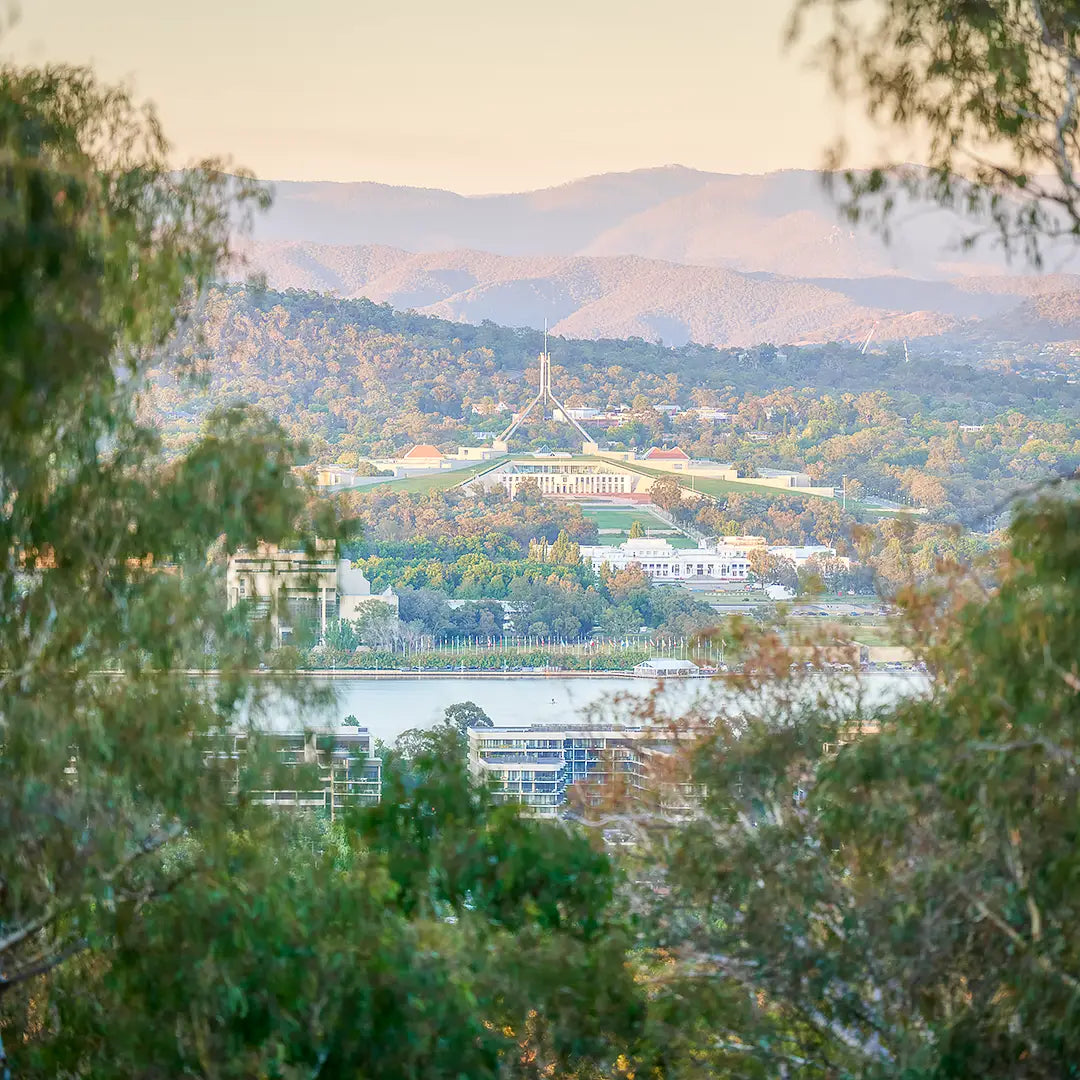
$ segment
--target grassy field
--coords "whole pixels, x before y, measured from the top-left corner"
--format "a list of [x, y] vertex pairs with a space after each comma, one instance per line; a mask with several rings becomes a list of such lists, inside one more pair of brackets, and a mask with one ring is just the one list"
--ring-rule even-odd
[[885, 646], [900, 644], [899, 628], [892, 618], [869, 614], [854, 616], [840, 616], [834, 615], [816, 618], [793, 617], [790, 621], [791, 625], [804, 632], [834, 632], [839, 636], [859, 641], [862, 645]]
[[694, 548], [697, 542], [671, 528], [669, 523], [656, 516], [647, 507], [615, 507], [583, 506], [583, 515], [589, 520], [594, 521], [599, 529], [620, 531], [603, 533], [600, 537], [600, 543], [611, 545], [621, 544], [629, 539], [629, 531], [634, 521], [638, 521], [646, 531], [656, 529], [672, 530], [661, 537], [677, 548]]
[[628, 531], [634, 521], [640, 521], [643, 528], [671, 527], [646, 508], [632, 507], [623, 508], [583, 506], [582, 511], [586, 518], [596, 523], [597, 527], [603, 529], [617, 529]]
[[496, 458], [458, 469], [449, 470], [417, 476], [397, 478], [377, 484], [370, 485], [370, 489], [386, 489], [399, 492], [420, 493], [437, 490], [447, 490], [503, 462], [506, 458]]
[[803, 496], [811, 498], [828, 498], [823, 495], [813, 494], [803, 489], [791, 489], [779, 488], [747, 482], [734, 482], [717, 478], [691, 477], [663, 470], [652, 469], [635, 462], [623, 462], [626, 468], [653, 477], [674, 476], [683, 488], [691, 489], [715, 496], [733, 493], [755, 493], [784, 496]]

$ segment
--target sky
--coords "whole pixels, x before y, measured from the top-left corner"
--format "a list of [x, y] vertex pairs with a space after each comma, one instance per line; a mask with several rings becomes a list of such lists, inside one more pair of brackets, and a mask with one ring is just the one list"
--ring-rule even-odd
[[0, 48], [15, 61], [91, 63], [106, 80], [128, 80], [138, 95], [156, 103], [179, 163], [207, 155], [223, 155], [268, 179], [368, 180], [456, 190], [467, 194], [534, 189], [601, 172], [672, 164], [741, 173], [821, 166], [826, 148], [840, 134], [850, 143], [852, 164], [869, 164], [885, 147], [854, 105], [843, 106], [831, 97], [821, 74], [809, 68], [805, 53], [784, 51], [783, 34], [790, 0], [379, 0], [23, 0], [15, 25], [5, 33]]

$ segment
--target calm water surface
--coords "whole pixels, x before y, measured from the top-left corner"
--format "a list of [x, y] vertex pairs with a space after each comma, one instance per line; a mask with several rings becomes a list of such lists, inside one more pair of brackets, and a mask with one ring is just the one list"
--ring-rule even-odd
[[[272, 710], [268, 718], [274, 728], [335, 727], [350, 713], [377, 738], [390, 741], [407, 728], [430, 726], [439, 721], [447, 705], [468, 700], [480, 705], [497, 725], [518, 725], [573, 722], [593, 718], [607, 722], [631, 722], [635, 707], [641, 708], [657, 685], [649, 680], [623, 678], [571, 679], [513, 678], [328, 679], [322, 682], [333, 690], [335, 703], [325, 714], [300, 717], [286, 704]], [[726, 697], [723, 681], [691, 680], [668, 683], [656, 704], [663, 713], [677, 714], [694, 704], [722, 701]], [[876, 704], [923, 691], [929, 685], [924, 677], [908, 673], [882, 673], [863, 676], [860, 682], [867, 700]]]

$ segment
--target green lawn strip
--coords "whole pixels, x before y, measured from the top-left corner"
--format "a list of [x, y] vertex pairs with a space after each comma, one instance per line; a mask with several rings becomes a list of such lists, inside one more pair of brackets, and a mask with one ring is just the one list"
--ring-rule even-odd
[[685, 535], [645, 507], [595, 507], [587, 506], [582, 508], [583, 516], [595, 523], [599, 529], [620, 529], [618, 533], [609, 532], [602, 534], [599, 539], [600, 543], [610, 545], [620, 544], [629, 539], [629, 530], [634, 521], [638, 521], [646, 531], [660, 529], [665, 531], [661, 537], [677, 548], [696, 548], [697, 542]]
[[683, 474], [661, 470], [651, 469], [636, 462], [620, 462], [619, 464], [634, 472], [653, 477], [674, 476], [682, 488], [716, 496], [734, 493], [754, 493], [792, 497], [803, 497], [825, 499], [829, 497], [797, 488], [780, 488], [748, 482], [737, 482], [720, 479], [697, 476], [691, 477]]
[[640, 521], [643, 528], [654, 528], [658, 527], [669, 529], [674, 527], [646, 509], [636, 507], [623, 509], [582, 507], [583, 516], [592, 521], [601, 529], [612, 528], [628, 531], [634, 520]]
[[414, 493], [420, 493], [436, 490], [447, 490], [504, 463], [506, 457], [476, 463], [463, 468], [436, 472], [417, 476], [397, 478], [373, 485], [368, 488], [384, 488], [395, 491]]

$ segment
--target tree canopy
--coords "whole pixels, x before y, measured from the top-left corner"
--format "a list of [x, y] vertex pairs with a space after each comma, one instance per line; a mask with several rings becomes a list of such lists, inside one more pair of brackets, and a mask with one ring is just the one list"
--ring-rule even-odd
[[[0, 508], [0, 1044], [0, 1073], [28, 1077], [264, 1076], [505, 1077], [608, 1060], [614, 1046], [633, 1035], [637, 1011], [608, 860], [582, 836], [518, 820], [512, 809], [491, 817], [460, 763], [433, 764], [412, 798], [396, 799], [365, 821], [282, 820], [257, 798], [278, 776], [272, 737], [259, 735], [264, 705], [290, 697], [303, 717], [324, 718], [327, 696], [299, 678], [252, 677], [268, 641], [269, 624], [224, 610], [224, 557], [259, 541], [310, 545], [310, 533], [333, 537], [334, 521], [310, 506], [292, 471], [298, 453], [275, 424], [247, 409], [209, 414], [182, 454], [167, 455], [139, 400], [148, 366], [165, 351], [192, 348], [191, 330], [176, 338], [261, 189], [210, 161], [177, 174], [153, 113], [81, 69], [0, 69], [0, 178], [5, 194], [0, 251]], [[230, 750], [236, 730], [249, 737], [243, 761]], [[194, 351], [178, 360], [197, 368]]]
[[1069, 250], [1053, 242], [1080, 236], [1078, 101], [1080, 70], [1080, 18], [1074, 0], [907, 0], [853, 5], [846, 0], [799, 0], [794, 9], [790, 35], [799, 38], [816, 32], [815, 10], [827, 12], [827, 28], [811, 46], [842, 96], [862, 98], [872, 119], [885, 128], [915, 134], [924, 145], [925, 168], [902, 167], [903, 162], [887, 162], [867, 173], [849, 173], [849, 212], [856, 219], [867, 212], [880, 223], [889, 219], [907, 197], [926, 198], [973, 218], [973, 238], [989, 224], [1009, 249], [1018, 250], [1039, 265], [1048, 252]]

